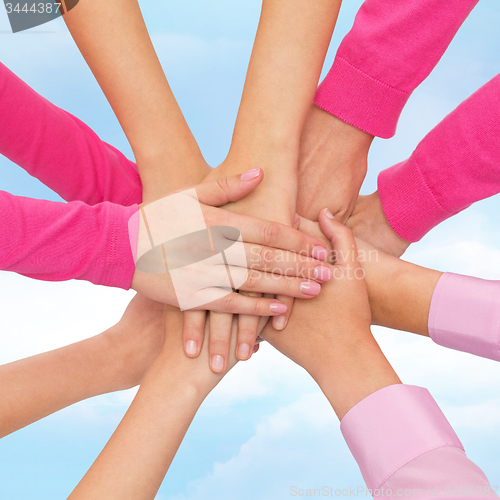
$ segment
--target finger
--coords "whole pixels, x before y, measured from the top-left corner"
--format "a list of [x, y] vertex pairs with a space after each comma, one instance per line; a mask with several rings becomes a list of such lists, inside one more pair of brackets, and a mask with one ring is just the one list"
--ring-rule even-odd
[[281, 331], [285, 329], [288, 323], [288, 321], [292, 311], [294, 300], [294, 298], [281, 295], [277, 295], [276, 299], [284, 303], [287, 307], [287, 311], [283, 315], [277, 316], [273, 318], [273, 326], [276, 330]]
[[250, 270], [243, 268], [231, 267], [229, 268], [233, 282], [242, 283], [237, 289], [249, 292], [276, 294], [284, 295], [299, 298], [310, 298], [318, 295], [321, 291], [321, 284], [315, 281], [299, 278], [289, 277], [282, 275], [266, 273], [255, 270]]
[[221, 229], [221, 234], [229, 240], [234, 240], [235, 236], [235, 232], [233, 228], [237, 228], [241, 234], [242, 241], [248, 243], [254, 243], [269, 247], [292, 251], [304, 256], [312, 257], [321, 261], [325, 261], [328, 257], [328, 251], [322, 242], [318, 239], [314, 237], [296, 230], [283, 224], [269, 221], [246, 215], [238, 214], [221, 209], [216, 209], [211, 208], [203, 210], [207, 225], [212, 226], [229, 226], [228, 230]]
[[344, 265], [353, 264], [358, 265], [357, 256], [357, 250], [355, 240], [351, 230], [339, 222], [335, 220], [329, 209], [324, 209], [320, 212], [318, 220], [321, 230], [332, 243], [333, 255], [336, 264], [346, 266]]
[[206, 311], [199, 311], [189, 310], [184, 312], [183, 317], [183, 342], [185, 354], [191, 358], [195, 358], [200, 354], [203, 344], [205, 333]]
[[256, 344], [255, 346], [254, 344], [253, 352], [254, 354], [258, 352], [260, 348], [260, 344]]
[[249, 269], [291, 277], [299, 277], [304, 279], [313, 280], [320, 282], [328, 282], [332, 277], [332, 272], [328, 266], [313, 258], [296, 253], [255, 244], [242, 243], [245, 252]]
[[239, 200], [248, 194], [262, 182], [264, 174], [261, 168], [254, 168], [239, 175], [221, 178], [200, 184], [196, 186], [196, 190], [199, 202], [211, 206], [221, 206]]
[[[259, 322], [260, 318], [258, 316], [242, 315], [238, 315], [238, 327], [236, 351], [236, 358], [242, 361], [247, 360], [251, 357], [258, 333]], [[240, 294], [252, 297], [261, 297], [261, 294], [241, 291]]]
[[258, 298], [248, 297], [242, 294], [232, 292], [217, 300], [199, 307], [205, 309], [221, 313], [242, 314], [261, 316], [274, 316], [284, 314], [287, 309], [286, 305], [272, 298]]
[[293, 229], [298, 230], [299, 230], [300, 226], [300, 218], [298, 214], [296, 213], [294, 217], [294, 220], [292, 225]]
[[226, 370], [230, 349], [232, 322], [233, 318], [232, 314], [223, 314], [211, 311], [209, 317], [209, 361], [211, 370], [215, 373], [222, 373]]

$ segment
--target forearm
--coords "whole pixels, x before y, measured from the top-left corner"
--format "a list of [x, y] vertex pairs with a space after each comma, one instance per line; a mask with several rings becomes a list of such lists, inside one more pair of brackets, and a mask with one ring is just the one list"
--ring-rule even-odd
[[281, 333], [275, 333], [269, 324], [261, 335], [273, 345], [288, 355], [287, 341], [302, 344], [302, 338], [311, 327], [311, 318], [314, 318], [314, 330], [320, 333], [318, 341], [313, 347], [307, 343], [299, 348], [304, 359], [310, 360], [305, 368], [316, 381], [330, 402], [340, 420], [350, 408], [369, 395], [386, 386], [401, 382], [383, 354], [368, 328], [361, 327], [356, 317], [350, 320], [351, 325], [349, 330], [342, 331], [334, 342], [330, 342], [330, 334], [336, 322], [344, 320], [342, 312], [334, 305], [335, 279], [322, 287], [322, 293], [312, 301], [296, 300], [293, 311], [285, 331]]
[[125, 365], [125, 359], [130, 362], [132, 357], [120, 339], [114, 339], [113, 334], [109, 331], [92, 338], [52, 351], [0, 366], [0, 384], [2, 388], [2, 397], [0, 401], [0, 437], [5, 436], [53, 413], [73, 404], [91, 397], [132, 387], [140, 382], [141, 372], [147, 367], [134, 364]]
[[206, 166], [199, 149], [170, 88], [152, 44], [136, 0], [114, 0], [102, 3], [97, 0], [89, 0], [80, 3], [63, 17], [74, 39], [112, 107], [134, 151], [145, 192], [162, 195], [168, 192], [170, 183], [181, 185], [199, 180], [194, 173], [203, 178]]
[[189, 359], [183, 353], [181, 336], [183, 316], [178, 310], [167, 308], [165, 319], [167, 331], [163, 347], [145, 376], [135, 398], [120, 424], [95, 462], [70, 496], [69, 499], [108, 499], [153, 500], [191, 422], [204, 399], [223, 377], [210, 372], [208, 365], [208, 337], [205, 338], [203, 353], [199, 358]]
[[431, 302], [435, 287], [443, 272], [441, 272], [419, 266], [399, 259], [381, 252], [372, 247], [367, 254], [367, 259], [361, 263], [365, 271], [365, 276], [370, 302], [373, 324], [414, 333], [421, 335], [428, 336], [428, 321]]
[[[318, 80], [334, 27], [340, 6], [340, 0], [300, 1], [282, 2], [274, 0], [264, 0], [261, 17], [251, 58], [233, 138], [230, 154], [251, 155], [253, 161], [266, 161], [265, 154], [274, 149], [291, 149], [297, 154], [300, 135]], [[289, 168], [296, 168], [295, 164]]]
[[69, 498], [74, 499], [83, 498], [88, 499], [113, 498], [137, 500], [154, 498], [182, 440], [203, 398], [194, 388], [186, 387], [185, 380], [187, 374], [174, 372], [164, 358], [160, 355], [155, 361], [145, 377], [137, 395], [122, 421], [104, 449]]

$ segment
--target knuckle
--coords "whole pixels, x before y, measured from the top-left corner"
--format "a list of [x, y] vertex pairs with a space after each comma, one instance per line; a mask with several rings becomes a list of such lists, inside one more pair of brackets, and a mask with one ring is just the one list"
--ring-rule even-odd
[[225, 296], [221, 299], [222, 303], [221, 304], [221, 309], [225, 312], [233, 312], [236, 310], [238, 303], [237, 304], [238, 296], [239, 295], [235, 294], [232, 293]]
[[249, 271], [248, 269], [248, 274], [246, 283], [248, 288], [253, 289], [255, 289], [258, 285], [260, 281], [260, 272], [255, 270], [250, 269]]
[[280, 231], [279, 227], [276, 223], [268, 222], [264, 225], [263, 232], [263, 238], [265, 243], [269, 246], [274, 246], [278, 240], [279, 235]]
[[238, 334], [238, 341], [243, 343], [244, 342], [251, 341], [255, 342], [255, 340], [257, 336], [257, 332], [256, 330], [249, 327], [243, 327], [245, 328], [240, 328]]
[[259, 254], [259, 263], [262, 268], [266, 267], [268, 263], [272, 262], [273, 258], [273, 251], [269, 248], [265, 247], [261, 247]]

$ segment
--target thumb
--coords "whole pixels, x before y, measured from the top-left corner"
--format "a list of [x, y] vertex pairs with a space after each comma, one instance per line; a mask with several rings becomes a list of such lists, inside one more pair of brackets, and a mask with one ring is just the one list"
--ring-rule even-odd
[[239, 175], [228, 177], [224, 177], [200, 184], [196, 186], [197, 193], [199, 202], [211, 206], [221, 206], [239, 200], [248, 194], [262, 182], [264, 174], [261, 168], [254, 168]]
[[336, 221], [328, 208], [321, 210], [318, 220], [320, 227], [323, 233], [331, 242], [336, 264], [345, 265], [349, 263], [357, 263], [357, 249], [354, 237], [352, 231], [341, 223]]

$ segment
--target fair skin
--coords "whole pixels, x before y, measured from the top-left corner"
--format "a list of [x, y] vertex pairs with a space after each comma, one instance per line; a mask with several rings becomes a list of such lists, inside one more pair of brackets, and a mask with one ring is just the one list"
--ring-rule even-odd
[[133, 150], [143, 185], [143, 201], [147, 202], [163, 197], [170, 191], [183, 186], [201, 182], [210, 169], [205, 161], [171, 90], [148, 34], [137, 0], [111, 0], [104, 3], [97, 0], [89, 0], [79, 3], [63, 17], [72, 36], [114, 111]]
[[392, 229], [385, 216], [377, 192], [367, 196], [358, 196], [367, 171], [367, 158], [374, 136], [351, 125], [312, 104], [309, 110], [301, 135], [298, 176], [300, 187], [297, 202], [297, 212], [301, 217], [316, 221], [320, 208], [327, 206], [337, 220], [345, 224], [353, 230], [355, 236], [368, 242], [387, 253], [400, 257], [411, 244], [402, 238]]
[[389, 223], [383, 211], [379, 195], [376, 192], [367, 196], [359, 196], [355, 207], [352, 214], [347, 222], [347, 226], [352, 229], [356, 237], [360, 238], [370, 243], [388, 254], [398, 257], [402, 256], [403, 254], [410, 245], [410, 243], [399, 236], [393, 229]]
[[[183, 356], [181, 338], [174, 332], [181, 329], [182, 316], [178, 311], [167, 311], [165, 340], [160, 353], [145, 376], [137, 395], [122, 421], [97, 459], [71, 495], [70, 499], [90, 499], [97, 498], [147, 500], [154, 498], [193, 418], [205, 398], [221, 379], [224, 374], [215, 374], [209, 370], [207, 362], [208, 352], [207, 341], [198, 358], [192, 359]], [[340, 419], [356, 404], [377, 390], [401, 382], [370, 334], [370, 312], [367, 291], [363, 280], [340, 278], [330, 288], [328, 307], [316, 309], [317, 327], [311, 332], [308, 326], [311, 311], [306, 311], [308, 302], [303, 300], [297, 305], [286, 336], [280, 334], [269, 325], [263, 335], [279, 349], [306, 369], [317, 382]], [[349, 230], [336, 221], [320, 219], [322, 228], [335, 250], [348, 253], [356, 249], [354, 238]], [[334, 266], [335, 272], [344, 272], [348, 265], [361, 270], [358, 260], [354, 257], [346, 260], [338, 259]], [[228, 371], [237, 361], [232, 355], [228, 364]], [[234, 348], [236, 340], [234, 327], [231, 341]], [[331, 307], [332, 299], [336, 307]]]
[[[209, 179], [235, 174], [254, 166], [262, 167], [266, 175], [266, 182], [245, 199], [226, 208], [232, 211], [249, 214], [288, 225], [293, 223], [298, 189], [297, 178], [297, 167], [301, 132], [315, 91], [340, 7], [340, 0], [322, 0], [313, 2], [264, 0], [262, 11], [229, 153], [225, 161], [209, 175]], [[211, 315], [211, 336], [215, 341], [210, 353], [211, 362], [218, 359], [216, 371], [224, 369], [229, 353], [229, 329], [232, 319], [227, 315]], [[237, 344], [237, 355], [239, 359], [248, 359], [257, 334], [257, 319], [242, 315], [239, 319], [239, 332]], [[274, 326], [280, 330], [285, 327], [293, 304], [293, 298], [277, 296], [288, 306], [287, 312], [274, 322]], [[185, 342], [193, 341], [199, 344], [200, 328], [184, 333]]]
[[[210, 171], [185, 120], [166, 79], [148, 34], [137, 0], [113, 0], [103, 5], [94, 0], [79, 4], [63, 17], [75, 41], [112, 107], [132, 147], [137, 163], [143, 186], [143, 201], [147, 203], [165, 196], [174, 189], [200, 182]], [[211, 360], [219, 360], [214, 365], [217, 371], [222, 371], [227, 357], [227, 339], [231, 322], [228, 316], [214, 313], [211, 324], [212, 334]], [[200, 338], [204, 333], [205, 315], [202, 311], [190, 311], [185, 314], [184, 329], [185, 349], [187, 356], [197, 356], [200, 348]], [[259, 35], [259, 49], [253, 59], [265, 58], [268, 40], [284, 29], [282, 22], [276, 26], [277, 32], [269, 25], [280, 15], [287, 12], [277, 12], [272, 2], [268, 2], [263, 17], [264, 22]], [[250, 357], [255, 339], [257, 318], [244, 315], [240, 325], [240, 338], [237, 349], [240, 359], [246, 359]], [[216, 332], [222, 328], [226, 328], [225, 339], [221, 340]], [[225, 353], [223, 361], [218, 353], [220, 342]], [[266, 96], [266, 104], [277, 97], [273, 94]], [[292, 303], [284, 297], [278, 297], [284, 301], [288, 309]], [[248, 339], [248, 324], [252, 325], [252, 338]], [[254, 92], [254, 101], [261, 95]], [[241, 173], [246, 169], [237, 169], [236, 173]], [[254, 63], [253, 67], [259, 71], [259, 66]], [[257, 165], [254, 160], [249, 169]], [[277, 218], [278, 222], [290, 223]], [[268, 69], [261, 65], [260, 70]]]
[[[101, 394], [130, 388], [139, 384], [160, 350], [164, 338], [163, 317], [163, 305], [138, 294], [131, 302], [119, 323], [103, 333], [78, 343], [22, 360], [0, 366], [0, 384], [3, 389], [0, 405], [0, 437], [4, 436], [76, 402]], [[361, 264], [364, 270], [371, 312], [371, 323], [428, 336], [428, 315], [433, 292], [442, 273], [406, 262], [382, 252], [364, 241], [356, 239], [357, 249], [363, 257]], [[329, 312], [337, 316], [338, 310], [329, 305], [333, 299], [331, 294], [344, 290], [333, 283], [324, 287], [325, 299], [319, 298], [315, 301], [298, 301], [286, 335], [299, 330], [300, 323], [308, 331], [307, 323], [312, 315], [316, 320]], [[301, 218], [300, 224], [302, 229], [324, 239], [325, 244], [330, 245], [330, 241], [324, 236], [318, 223]], [[274, 332], [268, 326], [263, 334], [269, 341]], [[343, 357], [341, 355], [333, 366], [344, 367]], [[281, 337], [276, 334], [272, 339], [275, 345]], [[352, 312], [347, 308], [344, 320]], [[361, 330], [366, 330], [366, 316]]]
[[350, 217], [355, 207], [359, 192], [367, 171], [367, 156], [374, 136], [360, 130], [346, 123], [312, 103], [308, 113], [301, 136], [298, 174], [300, 186], [297, 203], [297, 213], [301, 216], [316, 222], [320, 210], [326, 206], [330, 209], [336, 219], [343, 223]]
[[[201, 184], [195, 187], [197, 199], [186, 197], [200, 207], [206, 226], [227, 226], [238, 229], [244, 242], [243, 248], [247, 255], [266, 256], [271, 259], [270, 265], [287, 266], [286, 260], [282, 262], [282, 255], [292, 255], [284, 250], [288, 248], [307, 257], [304, 266], [310, 270], [310, 275], [320, 263], [311, 258], [314, 248], [323, 246], [317, 239], [285, 226], [215, 208], [213, 207], [236, 201], [245, 196], [258, 186], [263, 181], [263, 173], [259, 168], [250, 172]], [[223, 287], [227, 280], [227, 271], [224, 265], [203, 269], [213, 279], [205, 284], [203, 292], [212, 291], [209, 295], [212, 301], [200, 307], [216, 311], [265, 316], [279, 315], [286, 311], [286, 306], [277, 300], [269, 298], [252, 298], [233, 292], [213, 301], [213, 296], [220, 297], [218, 287]], [[230, 264], [229, 269], [232, 275], [242, 276], [242, 284], [238, 288], [245, 291], [273, 294], [285, 293], [304, 298], [313, 296], [304, 292], [304, 284], [310, 287], [310, 282], [298, 277], [278, 275], [266, 272], [266, 261], [247, 258], [247, 269]], [[180, 305], [169, 267], [176, 257], [184, 258], [186, 253], [196, 252], [197, 248], [175, 248], [174, 255], [164, 259], [165, 272], [146, 272], [136, 269], [132, 282], [132, 288], [154, 300], [176, 306]], [[180, 219], [171, 221], [172, 213], [163, 213], [160, 206], [158, 215], [161, 227], [168, 223], [176, 226], [185, 227], [186, 222], [184, 210], [174, 216]], [[144, 225], [144, 231], [139, 230], [139, 242], [144, 241], [150, 246], [146, 230], [150, 225]], [[282, 248], [281, 253], [275, 252], [276, 248]], [[275, 263], [273, 257], [280, 258]]]

